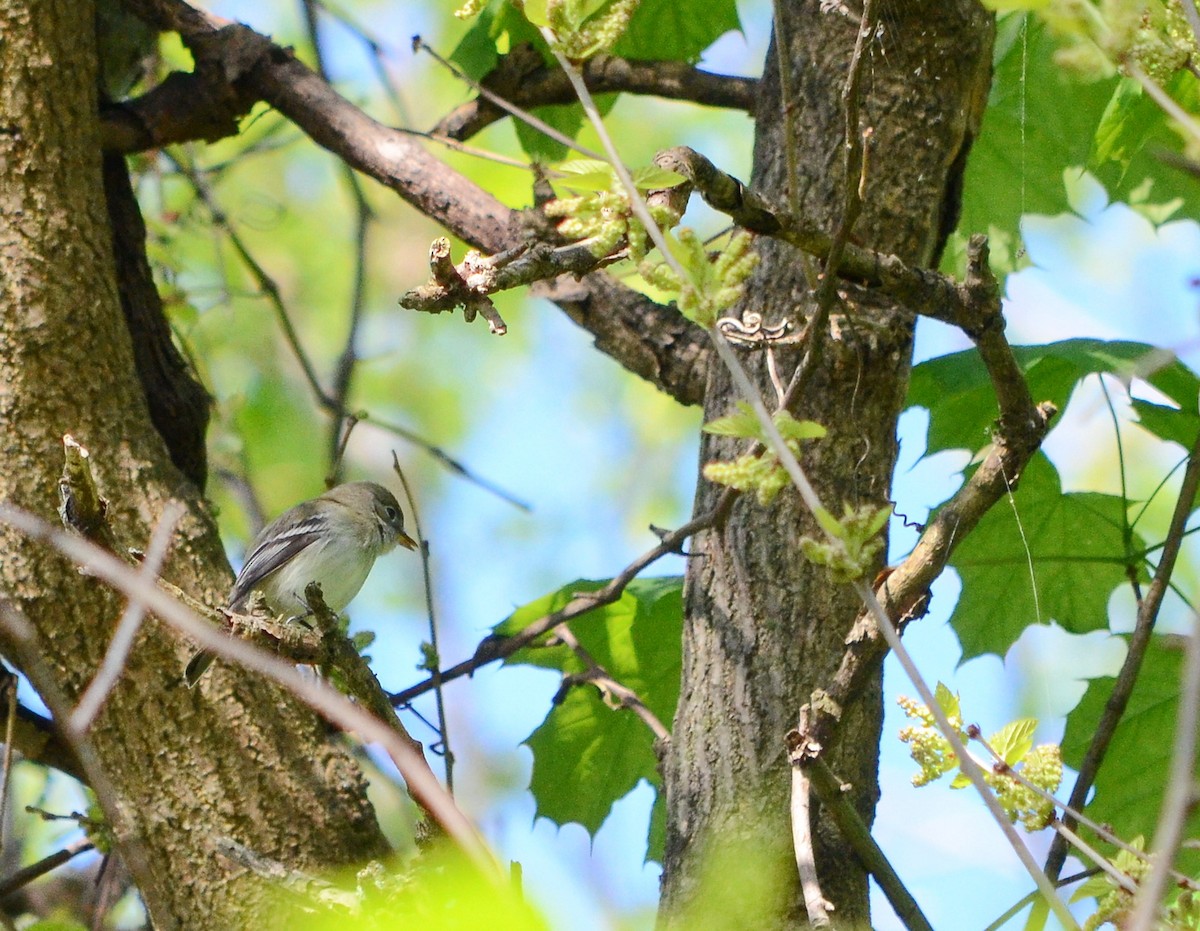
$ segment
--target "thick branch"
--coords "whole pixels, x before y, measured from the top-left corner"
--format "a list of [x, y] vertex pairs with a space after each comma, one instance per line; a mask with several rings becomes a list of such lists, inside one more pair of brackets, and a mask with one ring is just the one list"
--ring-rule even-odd
[[[993, 317], [971, 292], [970, 287], [961, 285], [952, 278], [929, 269], [910, 267], [897, 256], [878, 252], [847, 242], [837, 265], [841, 276], [878, 289], [916, 312], [958, 327], [976, 340], [981, 328], [993, 325]], [[834, 250], [835, 238], [814, 223], [778, 210], [763, 197], [734, 177], [715, 167], [711, 161], [688, 147], [682, 146], [660, 152], [654, 161], [661, 167], [675, 171], [687, 178], [710, 206], [723, 213], [748, 230], [787, 242], [820, 259], [828, 259]]]
[[[212, 81], [215, 74], [236, 88], [240, 101], [263, 99], [297, 125], [317, 143], [363, 174], [374, 178], [464, 241], [488, 253], [504, 252], [518, 246], [526, 234], [519, 214], [425, 151], [410, 135], [380, 124], [344, 98], [291, 53], [243, 25], [227, 25], [179, 0], [128, 0], [136, 15], [158, 28], [178, 31], [199, 61], [209, 63], [196, 69]], [[590, 276], [563, 296], [569, 316], [596, 336], [596, 345], [619, 363], [684, 403], [696, 403], [702, 392], [704, 358], [698, 339], [684, 337], [693, 326], [672, 310], [645, 314], [649, 300], [604, 276]], [[682, 348], [683, 362], [663, 358], [664, 346]], [[622, 320], [616, 328], [608, 321], [613, 314]]]
[[[987, 251], [984, 237], [973, 237], [969, 246], [970, 268], [966, 285], [961, 290], [969, 302], [963, 316], [984, 322], [967, 333], [974, 339], [989, 374], [1000, 408], [998, 427], [985, 459], [957, 493], [935, 514], [908, 557], [876, 585], [876, 595], [891, 620], [900, 628], [926, 611], [930, 585], [942, 572], [957, 545], [972, 531], [987, 511], [1015, 486], [1025, 466], [1039, 446], [1057, 409], [1049, 403], [1034, 404], [1025, 379], [1006, 339], [998, 292], [987, 266]], [[802, 711], [801, 722], [793, 742], [798, 758], [816, 758], [837, 739], [838, 722], [888, 649], [872, 613], [861, 613], [846, 638], [846, 649], [837, 672], [826, 690], [817, 691]]]
[[[759, 82], [754, 78], [720, 75], [694, 68], [681, 62], [632, 60], [610, 55], [598, 55], [581, 66], [583, 78], [591, 93], [617, 92], [634, 93], [688, 101], [711, 106], [754, 112]], [[488, 89], [523, 109], [544, 105], [575, 103], [577, 98], [562, 69], [547, 67], [540, 53], [527, 45], [520, 45], [501, 58], [496, 67], [480, 82]], [[483, 96], [458, 107], [439, 122], [432, 131], [461, 141], [468, 139], [506, 115], [505, 111]]]
[[493, 332], [503, 333], [506, 327], [487, 295], [529, 283], [536, 284], [534, 293], [554, 301], [579, 325], [595, 336], [595, 345], [630, 370], [671, 394], [678, 402], [689, 405], [702, 403], [710, 345], [705, 331], [670, 307], [664, 306], [596, 271], [614, 259], [596, 259], [583, 244], [556, 246], [539, 242], [528, 250], [490, 257], [471, 251], [457, 266], [449, 261], [447, 241], [437, 239], [431, 249], [431, 281], [406, 293], [401, 299], [402, 306], [435, 314], [462, 306], [468, 323], [479, 313], [487, 318]]

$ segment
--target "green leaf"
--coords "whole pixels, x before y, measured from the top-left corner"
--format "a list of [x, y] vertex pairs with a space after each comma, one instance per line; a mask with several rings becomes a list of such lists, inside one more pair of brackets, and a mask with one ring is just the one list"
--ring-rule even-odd
[[[530, 788], [537, 803], [537, 813], [560, 825], [576, 821], [594, 835], [617, 800], [623, 797], [643, 779], [660, 789], [653, 734], [633, 712], [608, 708], [594, 686], [574, 686], [525, 741], [535, 756]], [[673, 718], [680, 683], [682, 612], [682, 578], [634, 579], [619, 600], [571, 622], [570, 627], [584, 648], [620, 684], [634, 691], [659, 720], [668, 724]], [[497, 634], [511, 634], [545, 614], [564, 606], [576, 592], [596, 590], [606, 582], [578, 581], [521, 608], [494, 629]], [[582, 671], [583, 664], [568, 647], [531, 647], [518, 652], [505, 661], [559, 669], [567, 674]], [[649, 859], [662, 859], [662, 834], [652, 818]]]
[[818, 423], [806, 420], [802, 421], [796, 420], [788, 411], [779, 411], [774, 416], [774, 422], [782, 437], [786, 440], [802, 441], [812, 439], [819, 439], [825, 437], [827, 433], [825, 427]]
[[845, 526], [839, 521], [827, 510], [823, 508], [816, 508], [813, 513], [819, 524], [829, 535], [842, 540], [846, 539], [847, 533]]
[[943, 682], [938, 681], [935, 691], [935, 699], [938, 706], [950, 721], [961, 717], [960, 699], [957, 693], [952, 692]]
[[494, 31], [496, 18], [492, 8], [485, 8], [474, 20], [472, 24], [448, 57], [472, 80], [479, 81], [494, 68], [499, 59]]
[[1033, 736], [1038, 723], [1034, 718], [1023, 718], [1009, 723], [988, 738], [988, 743], [1010, 768], [1020, 762], [1033, 747]]
[[548, 12], [548, 0], [525, 0], [523, 7], [523, 11], [526, 19], [535, 26], [542, 27], [548, 27], [550, 23]]
[[588, 185], [593, 185], [596, 179], [603, 177], [606, 181], [602, 187], [590, 187], [596, 190], [607, 190], [616, 177], [614, 170], [608, 162], [599, 159], [579, 158], [563, 162], [555, 167], [555, 172], [568, 177], [561, 179], [561, 183], [571, 186], [583, 184]]
[[[565, 157], [570, 152], [566, 145], [548, 136], [539, 129], [531, 126], [523, 120], [514, 118], [513, 122], [516, 135], [523, 151], [532, 159], [541, 163], [555, 162]], [[567, 137], [574, 139], [582, 126], [585, 118], [582, 107], [577, 103], [533, 107], [531, 113]]]
[[[1078, 381], [1089, 374], [1107, 371], [1127, 380], [1131, 375], [1145, 380], [1176, 402], [1189, 418], [1196, 418], [1200, 379], [1178, 360], [1154, 346], [1135, 342], [1076, 339], [1043, 345], [1014, 347], [1014, 354], [1027, 379], [1034, 401], [1052, 401], [1061, 411]], [[976, 350], [968, 350], [923, 362], [914, 369], [907, 404], [930, 409], [927, 455], [946, 449], [960, 448], [975, 452], [990, 442], [992, 427], [999, 414], [994, 390]], [[1188, 424], [1181, 423], [1178, 429], [1186, 431]]]
[[705, 49], [727, 32], [741, 29], [735, 0], [642, 0], [626, 31], [613, 48], [613, 54], [643, 60], [672, 60], [696, 63]]
[[[1125, 713], [1115, 731], [1096, 780], [1094, 796], [1085, 811], [1095, 820], [1111, 825], [1118, 836], [1129, 839], [1139, 835], [1152, 836], [1169, 774], [1184, 654], [1178, 637], [1155, 635], [1151, 640]], [[1107, 677], [1092, 680], [1078, 706], [1069, 714], [1062, 744], [1064, 762], [1077, 770], [1095, 734], [1115, 679]], [[1200, 851], [1184, 849], [1175, 867], [1192, 876], [1200, 865]], [[1190, 817], [1183, 836], [1200, 837], [1200, 812]]]
[[1068, 209], [1061, 174], [1067, 166], [1086, 164], [1095, 131], [1114, 90], [1115, 80], [1086, 83], [1075, 79], [1052, 60], [1058, 45], [1046, 28], [1031, 17], [1012, 15], [999, 22], [992, 87], [980, 133], [973, 145], [964, 178], [964, 194], [959, 228], [964, 236], [994, 227], [1018, 237], [1021, 213], [1058, 214]]
[[1120, 497], [1096, 493], [1063, 493], [1057, 472], [1044, 454], [1037, 453], [1026, 468], [1011, 501], [998, 502], [959, 546], [949, 562], [961, 577], [962, 592], [950, 620], [960, 640], [964, 661], [987, 652], [1003, 656], [1028, 625], [1055, 620], [1069, 632], [1078, 633], [1107, 628], [1107, 602], [1113, 589], [1128, 582], [1126, 563], [1133, 563], [1144, 578], [1143, 560], [1137, 554], [1145, 545], [1140, 535], [1131, 532], [1127, 556], [1123, 519], [1126, 505]]
[[738, 401], [735, 406], [736, 412], [716, 419], [703, 425], [702, 430], [708, 434], [760, 440], [763, 438], [763, 429], [761, 424], [749, 403], [745, 401]]
[[[1087, 165], [1105, 186], [1112, 201], [1126, 201], [1147, 178], [1153, 178], [1157, 201], [1166, 202], [1178, 197], [1193, 215], [1200, 206], [1200, 190], [1181, 173], [1168, 168], [1156, 155], [1162, 151], [1181, 152], [1183, 140], [1153, 101], [1137, 95], [1117, 78], [1089, 82], [1071, 74], [1053, 59], [1060, 46], [1049, 30], [1032, 16], [1017, 13], [999, 20], [993, 82], [980, 134], [973, 144], [964, 179], [964, 195], [957, 239], [994, 227], [1007, 235], [1018, 236], [1021, 214], [1057, 215], [1069, 209], [1061, 178], [1067, 167]], [[1182, 71], [1169, 83], [1169, 91], [1183, 106], [1194, 110], [1198, 85], [1194, 76]], [[961, 262], [961, 250], [948, 249], [942, 266], [956, 272], [955, 262]], [[1005, 1], [1005, 6], [1030, 8], [1023, 0]], [[1012, 196], [996, 196], [1002, 190]]]
[[894, 510], [893, 505], [889, 504], [877, 509], [863, 529], [862, 539], [870, 539], [879, 533], [888, 522]]
[[631, 171], [631, 175], [636, 187], [640, 190], [659, 190], [676, 187], [686, 179], [674, 171], [651, 165], [637, 168]]

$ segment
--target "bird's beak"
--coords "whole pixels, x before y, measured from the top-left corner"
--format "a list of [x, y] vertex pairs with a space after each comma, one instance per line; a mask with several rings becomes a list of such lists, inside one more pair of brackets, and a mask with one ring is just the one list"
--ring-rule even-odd
[[418, 543], [406, 533], [402, 531], [397, 535], [397, 545], [409, 550], [414, 550], [418, 547]]

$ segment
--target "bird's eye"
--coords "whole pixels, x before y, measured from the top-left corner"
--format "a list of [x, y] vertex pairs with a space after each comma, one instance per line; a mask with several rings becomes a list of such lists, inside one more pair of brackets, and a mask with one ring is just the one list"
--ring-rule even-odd
[[384, 508], [385, 514], [389, 521], [395, 521], [399, 517], [399, 513], [397, 509], [387, 504]]

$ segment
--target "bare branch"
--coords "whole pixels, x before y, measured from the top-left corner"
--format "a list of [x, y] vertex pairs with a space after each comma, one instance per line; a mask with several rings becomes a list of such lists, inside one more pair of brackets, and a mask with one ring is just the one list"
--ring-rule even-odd
[[857, 810], [846, 796], [845, 786], [821, 758], [804, 767], [804, 771], [823, 806], [864, 865], [879, 885], [898, 916], [910, 931], [932, 931], [931, 925], [879, 846]]
[[683, 543], [691, 536], [718, 523], [728, 512], [738, 494], [730, 489], [712, 510], [696, 517], [676, 530], [660, 535], [660, 543], [630, 564], [598, 591], [578, 594], [560, 609], [532, 622], [516, 634], [506, 637], [490, 636], [480, 643], [473, 657], [439, 673], [435, 676], [391, 696], [393, 704], [403, 705], [443, 683], [471, 674], [480, 667], [507, 657], [563, 624], [595, 609], [616, 602], [632, 580], [651, 564], [667, 554], [680, 552]]
[[560, 703], [566, 691], [577, 684], [593, 684], [616, 708], [631, 710], [654, 734], [657, 747], [670, 741], [670, 732], [635, 691], [617, 681], [609, 672], [602, 667], [566, 625], [558, 628], [556, 637], [569, 647], [585, 665], [585, 670], [581, 673], [566, 676], [555, 700]]
[[793, 848], [808, 920], [813, 927], [826, 928], [831, 926], [830, 912], [833, 906], [822, 894], [816, 869], [816, 860], [812, 836], [811, 791], [807, 774], [804, 768], [795, 765], [791, 769], [790, 813]]
[[5, 897], [69, 861], [75, 857], [94, 849], [94, 843], [86, 838], [82, 838], [28, 866], [20, 869], [6, 878], [0, 880], [0, 899]]
[[[976, 300], [969, 287], [931, 269], [911, 268], [898, 257], [846, 243], [838, 267], [840, 276], [877, 289], [918, 313], [958, 327], [974, 339], [981, 329], [993, 323], [993, 315]], [[782, 240], [820, 259], [826, 259], [832, 254], [835, 238], [810, 221], [779, 211], [764, 198], [737, 179], [717, 168], [704, 156], [685, 146], [661, 151], [655, 158], [655, 164], [679, 173], [690, 181], [708, 204], [748, 230]]]
[[[754, 112], [759, 82], [754, 78], [720, 75], [694, 68], [682, 62], [632, 60], [601, 53], [582, 64], [581, 72], [588, 89], [594, 93], [632, 93], [694, 102], [710, 106]], [[541, 55], [529, 45], [521, 44], [500, 59], [494, 69], [480, 81], [483, 88], [510, 103], [525, 109], [545, 105], [574, 103], [577, 98], [563, 70], [546, 66]], [[503, 107], [485, 95], [455, 109], [435, 126], [433, 131], [458, 140], [467, 140], [507, 114]]]
[[[177, 30], [204, 68], [196, 67], [212, 80], [224, 80], [249, 99], [266, 101], [321, 145], [358, 171], [380, 182], [465, 242], [490, 254], [501, 253], [517, 246], [525, 236], [520, 215], [425, 151], [409, 132], [383, 126], [334, 91], [330, 85], [291, 54], [245, 26], [230, 24], [197, 10], [181, 0], [130, 0], [130, 6], [143, 20], [161, 29]], [[569, 316], [596, 336], [596, 346], [629, 369], [685, 403], [696, 403], [704, 387], [706, 354], [692, 332], [692, 325], [670, 309], [638, 314], [658, 305], [604, 276], [589, 276], [562, 295]], [[670, 347], [684, 349], [679, 358], [670, 358]], [[544, 294], [558, 301], [554, 288]]]

